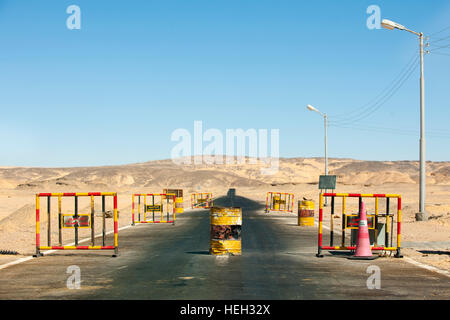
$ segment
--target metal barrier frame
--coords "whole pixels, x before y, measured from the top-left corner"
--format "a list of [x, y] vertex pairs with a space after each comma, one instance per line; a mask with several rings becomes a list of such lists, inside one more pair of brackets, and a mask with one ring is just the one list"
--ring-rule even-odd
[[[395, 257], [400, 258], [402, 257], [401, 252], [401, 195], [395, 194], [362, 194], [340, 193], [320, 193], [319, 198], [319, 216], [318, 239], [318, 250], [317, 257], [323, 257], [320, 252], [323, 250], [331, 251], [356, 250], [356, 246], [345, 246], [345, 222], [346, 198], [359, 198], [359, 209], [361, 206], [361, 202], [363, 198], [375, 198], [375, 229], [378, 222], [378, 218], [381, 217], [379, 213], [379, 198], [386, 198], [386, 226], [385, 230], [386, 234], [384, 246], [371, 247], [371, 251], [396, 251]], [[342, 199], [342, 240], [341, 246], [334, 246], [333, 242], [334, 238], [333, 221], [335, 206], [335, 197], [341, 197]], [[397, 198], [397, 247], [389, 247], [388, 237], [389, 233], [389, 220], [390, 216], [389, 209], [390, 198]], [[322, 240], [323, 214], [323, 207], [324, 197], [331, 197], [331, 212], [330, 235], [330, 246], [323, 246]], [[376, 229], [376, 233], [375, 237], [378, 238], [378, 230]]]
[[176, 198], [182, 198], [183, 196], [183, 189], [178, 189], [172, 188], [174, 189], [166, 188], [164, 189], [163, 190], [163, 194], [174, 194]]
[[[202, 208], [207, 209], [213, 207], [213, 193], [211, 192], [204, 192], [202, 193], [191, 193], [191, 209], [198, 208]], [[207, 195], [207, 200], [205, 203], [207, 204], [204, 206], [200, 206], [202, 205], [197, 202], [198, 200], [198, 196], [202, 196], [200, 195]], [[208, 196], [209, 194], [209, 198]]]
[[[271, 192], [267, 192], [266, 199], [266, 210], [265, 208], [266, 213], [271, 212], [288, 212], [293, 213], [294, 207], [294, 194], [292, 193]], [[273, 199], [274, 195], [280, 195], [280, 201], [284, 195], [284, 202], [285, 200], [284, 209], [282, 210], [274, 210], [273, 205]], [[270, 197], [270, 202], [269, 200]], [[281, 204], [280, 207], [281, 209]]]
[[[175, 194], [163, 193], [152, 193], [146, 194], [136, 193], [132, 195], [132, 223], [133, 227], [136, 223], [143, 224], [168, 223], [175, 224], [176, 216], [175, 211], [176, 213], [175, 202]], [[155, 211], [153, 211], [153, 219], [150, 221], [148, 221], [146, 216], [147, 212], [146, 208], [147, 204], [147, 196], [151, 196], [153, 200], [152, 203], [154, 206], [154, 197], [160, 197], [161, 201], [161, 220], [157, 221], [155, 219]], [[141, 203], [140, 200], [142, 195], [144, 198], [144, 220], [141, 220], [141, 212], [140, 208]], [[167, 220], [164, 220], [163, 200], [167, 199]], [[135, 220], [135, 197], [138, 197], [138, 220]], [[169, 218], [169, 207], [170, 199], [172, 199], [172, 210], [173, 218], [171, 221]]]
[[[171, 189], [167, 188], [162, 190], [162, 192], [166, 194], [174, 194], [175, 196], [175, 208], [176, 212], [180, 214], [184, 212], [184, 206], [183, 189]], [[176, 204], [181, 205], [179, 208]]]
[[[113, 258], [119, 256], [118, 247], [118, 230], [117, 207], [117, 192], [90, 192], [88, 193], [40, 193], [36, 194], [36, 253], [33, 257], [38, 257], [43, 255], [40, 251], [47, 250], [114, 250]], [[62, 221], [63, 215], [61, 211], [61, 203], [62, 197], [74, 197], [75, 201], [75, 205], [74, 216], [78, 216], [78, 197], [91, 197], [91, 211], [90, 215], [91, 219], [91, 245], [87, 246], [82, 246], [78, 245], [78, 226], [74, 226], [75, 238], [75, 245], [71, 246], [66, 246], [62, 245]], [[105, 211], [105, 196], [113, 196], [114, 216], [114, 245], [110, 246], [105, 245], [106, 230]], [[95, 246], [95, 238], [94, 221], [95, 223], [94, 197], [102, 196], [103, 229], [102, 236], [102, 246]], [[57, 246], [52, 246], [51, 241], [51, 201], [51, 197], [58, 197], [59, 245]], [[40, 241], [40, 197], [47, 197], [47, 212], [48, 216], [47, 229], [48, 234], [47, 237], [47, 246], [41, 246]]]

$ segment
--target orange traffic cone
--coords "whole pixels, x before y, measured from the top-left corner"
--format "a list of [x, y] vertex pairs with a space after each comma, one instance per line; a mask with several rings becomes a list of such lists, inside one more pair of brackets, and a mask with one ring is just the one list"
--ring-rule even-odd
[[359, 225], [356, 246], [356, 251], [354, 255], [349, 259], [364, 260], [372, 260], [378, 258], [378, 256], [373, 256], [371, 250], [370, 240], [369, 236], [367, 218], [365, 203], [361, 201]]

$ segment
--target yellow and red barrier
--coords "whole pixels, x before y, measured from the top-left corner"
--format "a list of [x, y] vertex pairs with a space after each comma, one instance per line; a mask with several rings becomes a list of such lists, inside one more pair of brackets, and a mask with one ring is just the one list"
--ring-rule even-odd
[[[385, 243], [383, 246], [376, 243], [376, 245], [371, 247], [371, 251], [396, 251], [395, 257], [401, 258], [401, 195], [395, 194], [364, 194], [342, 193], [320, 193], [319, 198], [319, 216], [318, 239], [318, 250], [317, 257], [322, 257], [321, 252], [324, 250], [333, 251], [352, 250], [350, 251], [356, 250], [356, 246], [345, 246], [345, 229], [353, 229], [353, 227], [348, 227], [348, 217], [352, 217], [357, 215], [350, 215], [346, 213], [346, 202], [347, 198], [359, 198], [359, 209], [361, 206], [362, 198], [373, 198], [375, 202], [375, 213], [372, 215], [368, 214], [368, 218], [372, 216], [372, 226], [368, 229], [376, 229], [375, 237], [378, 236], [377, 223], [379, 218], [386, 218], [385, 239]], [[322, 242], [323, 227], [324, 201], [324, 197], [331, 197], [331, 208], [330, 231], [330, 246], [324, 246]], [[341, 211], [342, 219], [342, 238], [340, 246], [334, 246], [334, 228], [335, 200], [337, 197], [342, 199], [342, 207]], [[395, 247], [389, 246], [390, 218], [390, 199], [397, 199], [397, 242]], [[382, 214], [379, 213], [379, 199], [386, 199], [386, 213]]]
[[210, 192], [206, 192], [202, 193], [192, 193], [191, 196], [191, 207], [192, 209], [197, 208], [209, 208], [213, 207], [213, 194]]
[[[137, 223], [143, 224], [164, 223], [170, 223], [175, 224], [176, 214], [176, 199], [175, 194], [163, 193], [154, 194], [152, 193], [146, 194], [136, 193], [132, 195], [132, 225], [135, 225]], [[138, 201], [137, 203], [138, 213], [137, 213], [139, 219], [135, 220], [136, 212], [136, 204], [135, 200], [137, 196]], [[152, 220], [150, 220], [147, 213], [151, 213]], [[160, 216], [160, 220], [155, 219], [157, 216]], [[143, 199], [143, 203], [141, 203], [141, 196]], [[159, 213], [156, 217], [154, 213]], [[164, 219], [164, 212], [166, 216], [166, 219]], [[142, 219], [141, 211], [143, 215], [143, 219]], [[151, 199], [151, 202], [146, 202]], [[143, 210], [141, 210], [142, 205], [143, 205]]]
[[267, 192], [266, 199], [266, 212], [272, 212], [270, 211], [281, 212], [293, 212], [294, 202], [294, 194], [290, 193], [272, 192]]
[[[118, 256], [118, 231], [117, 208], [117, 193], [113, 192], [91, 192], [87, 193], [40, 193], [36, 194], [36, 251], [35, 258], [42, 255], [41, 251], [46, 250], [114, 250], [113, 258]], [[106, 230], [105, 215], [106, 215], [105, 204], [107, 196], [113, 197], [114, 217], [114, 245], [105, 245]], [[102, 197], [103, 228], [102, 239], [102, 246], [95, 245], [95, 230], [94, 226], [95, 218], [94, 201], [95, 197]], [[58, 197], [59, 245], [56, 246], [51, 244], [51, 197]], [[47, 246], [41, 246], [40, 239], [40, 197], [47, 197]], [[78, 245], [78, 228], [91, 228], [91, 245], [87, 246], [82, 246]], [[61, 203], [63, 197], [74, 197], [75, 201], [74, 204], [75, 206], [73, 215], [66, 214], [62, 214], [62, 207]], [[75, 236], [75, 244], [70, 246], [63, 246], [62, 231], [65, 228], [74, 228]], [[78, 197], [90, 197], [91, 209], [90, 214], [78, 214]]]
[[175, 194], [175, 210], [177, 214], [185, 212], [184, 211], [183, 191], [183, 189], [163, 189], [163, 193], [170, 194]]

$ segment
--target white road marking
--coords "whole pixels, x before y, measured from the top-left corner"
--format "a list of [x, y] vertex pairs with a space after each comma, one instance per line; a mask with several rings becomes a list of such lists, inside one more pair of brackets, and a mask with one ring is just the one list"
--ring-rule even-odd
[[0, 266], [0, 270], [8, 267], [14, 265], [19, 264], [26, 261], [30, 260], [34, 257], [31, 256], [27, 257], [21, 258], [11, 262], [1, 265]]
[[444, 270], [419, 262], [408, 257], [404, 257], [403, 259], [407, 262], [414, 265], [424, 269], [426, 269], [430, 271], [436, 272], [445, 276], [450, 277], [450, 272], [446, 270]]
[[[33, 259], [33, 256], [29, 256], [27, 257], [21, 258], [2, 265], [0, 265], [0, 270], [4, 269], [10, 266], [22, 263], [30, 260]], [[56, 252], [62, 250], [47, 250], [49, 251], [40, 252], [44, 255], [45, 255]], [[126, 229], [131, 227], [131, 225], [128, 225], [117, 229], [119, 230], [118, 231]], [[86, 239], [79, 240], [79, 243], [85, 242], [90, 240], [92, 238], [84, 238]], [[113, 230], [106, 232], [105, 235], [108, 235], [114, 232], [114, 230]], [[73, 242], [68, 244], [66, 245], [68, 246], [72, 246], [76, 243]], [[98, 234], [94, 237], [97, 237], [102, 236], [102, 232], [101, 234]]]
[[[440, 269], [430, 265], [419, 262], [409, 257], [403, 257], [403, 260], [418, 267], [444, 275], [448, 277], [450, 277], [450, 272], [446, 270]], [[322, 223], [323, 228], [330, 230], [332, 229]], [[318, 226], [318, 222], [316, 220], [315, 222], [315, 226]]]

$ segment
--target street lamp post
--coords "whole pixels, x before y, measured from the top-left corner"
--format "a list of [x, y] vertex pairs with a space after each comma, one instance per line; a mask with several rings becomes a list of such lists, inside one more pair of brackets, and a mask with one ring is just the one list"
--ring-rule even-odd
[[428, 215], [425, 210], [425, 202], [426, 172], [425, 149], [425, 99], [424, 76], [424, 45], [423, 40], [424, 36], [422, 32], [420, 33], [413, 31], [408, 29], [402, 25], [386, 19], [383, 19], [381, 24], [385, 28], [391, 30], [397, 29], [407, 31], [414, 34], [419, 37], [420, 55], [420, 162], [420, 170], [419, 181], [420, 185], [419, 190], [419, 211], [416, 215], [416, 221], [424, 221], [428, 220]]
[[[327, 177], [328, 173], [328, 164], [327, 145], [327, 114], [325, 114], [321, 112], [317, 109], [310, 105], [307, 105], [307, 109], [318, 113], [324, 118], [324, 128], [325, 132], [324, 136], [325, 146], [325, 174]], [[327, 197], [325, 197], [325, 201], [324, 205], [327, 206]]]

